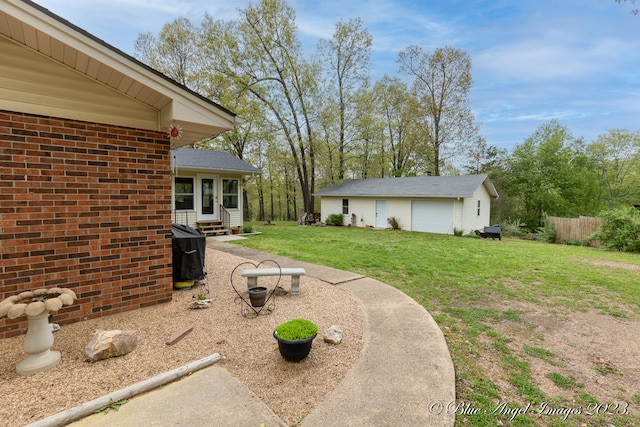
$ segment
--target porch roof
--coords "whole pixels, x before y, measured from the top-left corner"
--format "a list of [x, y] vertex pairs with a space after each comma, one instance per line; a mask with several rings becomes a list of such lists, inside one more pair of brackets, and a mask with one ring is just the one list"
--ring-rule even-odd
[[221, 151], [187, 148], [178, 148], [171, 151], [172, 163], [179, 168], [206, 170], [213, 170], [237, 173], [245, 175], [262, 174], [261, 170], [226, 152]]

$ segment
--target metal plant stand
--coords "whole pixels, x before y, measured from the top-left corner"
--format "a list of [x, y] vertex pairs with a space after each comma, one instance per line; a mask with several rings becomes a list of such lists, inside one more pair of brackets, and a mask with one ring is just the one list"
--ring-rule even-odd
[[[281, 270], [279, 264], [273, 260], [264, 260], [257, 264], [249, 261], [241, 263], [234, 268], [231, 274], [230, 281], [232, 287], [237, 296], [236, 301], [240, 307], [241, 313], [244, 317], [254, 317], [263, 314], [271, 314], [275, 309], [275, 300], [279, 286], [281, 275], [277, 276], [276, 285], [270, 288], [268, 287], [257, 286], [257, 279], [254, 281], [248, 281], [248, 283], [253, 283], [252, 287], [247, 289], [246, 296], [240, 292], [234, 282], [234, 278], [238, 281], [244, 279], [241, 275], [243, 269], [251, 268], [256, 269], [265, 266], [272, 265]], [[265, 293], [260, 297], [255, 296], [259, 293]]]

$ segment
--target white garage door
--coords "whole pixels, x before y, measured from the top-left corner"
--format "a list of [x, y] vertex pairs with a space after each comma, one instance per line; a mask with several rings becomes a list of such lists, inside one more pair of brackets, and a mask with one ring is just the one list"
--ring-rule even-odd
[[412, 200], [412, 231], [416, 231], [445, 234], [453, 234], [454, 208], [454, 202], [446, 200]]

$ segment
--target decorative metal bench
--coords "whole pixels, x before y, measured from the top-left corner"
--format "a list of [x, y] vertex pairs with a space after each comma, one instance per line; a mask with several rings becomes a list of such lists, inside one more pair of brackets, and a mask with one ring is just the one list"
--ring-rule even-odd
[[249, 269], [242, 271], [242, 276], [247, 278], [247, 282], [248, 288], [258, 287], [258, 277], [263, 276], [291, 276], [291, 288], [290, 292], [292, 296], [300, 295], [300, 290], [299, 286], [300, 280], [300, 276], [306, 275], [306, 272], [304, 268], [258, 268], [254, 269]]
[[475, 230], [475, 234], [480, 236], [483, 238], [491, 238], [493, 239], [497, 238], [501, 241], [501, 226], [499, 225], [496, 225], [492, 226], [485, 226], [483, 230], [484, 231]]

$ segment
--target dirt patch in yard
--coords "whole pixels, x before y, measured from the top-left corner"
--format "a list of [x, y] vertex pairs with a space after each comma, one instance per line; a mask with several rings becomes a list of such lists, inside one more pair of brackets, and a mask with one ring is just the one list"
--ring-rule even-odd
[[[531, 381], [544, 395], [548, 406], [556, 408], [581, 409], [584, 415], [587, 411], [598, 412], [601, 416], [583, 416], [578, 425], [585, 426], [618, 425], [615, 416], [604, 412], [608, 411], [629, 414], [622, 417], [626, 424], [620, 425], [637, 425], [640, 420], [640, 332], [640, 320], [631, 306], [619, 307], [628, 317], [615, 317], [595, 309], [579, 311], [551, 303], [522, 301], [514, 303], [507, 308], [519, 311], [521, 321], [503, 320], [490, 325], [493, 330], [506, 339], [506, 345], [510, 353], [518, 359], [529, 363]], [[501, 390], [501, 402], [512, 402], [523, 407], [532, 402], [522, 401], [522, 395], [510, 381], [509, 375], [512, 371], [504, 368], [504, 354], [493, 347], [491, 339], [487, 337], [482, 340], [487, 344], [487, 351], [483, 351], [483, 359], [479, 361], [485, 373]], [[540, 425], [551, 425], [562, 415], [534, 417]], [[531, 413], [540, 407], [540, 403], [532, 403]], [[492, 307], [504, 311], [507, 307]], [[558, 377], [562, 380], [558, 386]]]
[[[577, 393], [587, 393], [600, 402], [628, 402], [630, 411], [637, 414], [640, 410], [640, 406], [633, 401], [633, 397], [639, 393], [640, 375], [640, 321], [636, 319], [620, 319], [592, 310], [585, 312], [574, 312], [567, 316], [559, 317], [548, 310], [538, 309], [521, 314], [522, 318], [528, 325], [506, 321], [493, 325], [495, 330], [510, 339], [508, 346], [513, 352], [520, 355], [530, 363], [532, 378], [547, 397], [561, 397], [571, 402]], [[558, 387], [547, 375], [551, 373], [558, 373], [575, 382], [576, 386], [569, 388]], [[546, 354], [545, 358], [527, 354], [526, 348], [535, 353]], [[537, 353], [535, 349], [545, 350]]]
[[632, 264], [621, 263], [617, 262], [602, 260], [584, 260], [582, 261], [593, 265], [614, 268], [618, 268], [630, 270], [640, 270], [640, 266]]
[[[487, 303], [483, 308], [517, 312], [519, 319], [509, 318], [492, 323], [488, 318], [486, 323], [496, 335], [480, 334], [479, 339], [483, 347], [477, 362], [485, 374], [499, 388], [500, 402], [523, 407], [532, 403], [530, 414], [541, 405], [523, 400], [524, 391], [516, 389], [510, 376], [516, 370], [505, 362], [507, 355], [528, 363], [531, 384], [543, 393], [547, 405], [555, 408], [582, 409], [581, 419], [571, 415], [579, 426], [625, 426], [640, 425], [640, 319], [637, 306], [608, 300], [601, 301], [595, 291], [592, 298], [579, 298], [584, 304], [572, 305], [565, 297], [556, 298]], [[608, 269], [640, 270], [637, 265], [606, 261], [577, 260]], [[539, 425], [554, 425], [562, 415], [533, 417]], [[511, 425], [512, 421], [507, 418], [499, 418], [498, 425]], [[512, 289], [518, 290], [519, 281], [507, 284]], [[584, 415], [588, 410], [597, 415]], [[463, 381], [459, 386], [470, 386]], [[616, 307], [607, 309], [612, 303]]]

